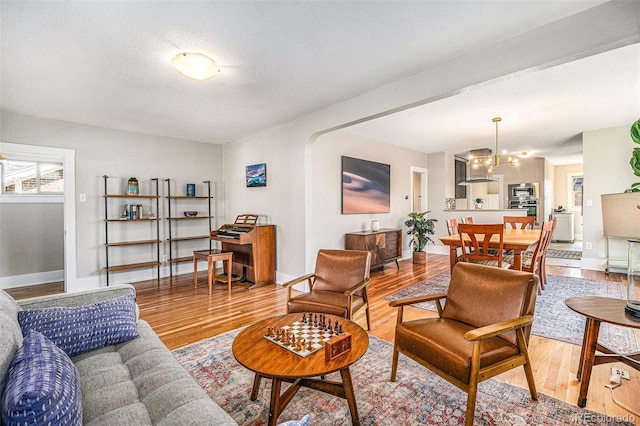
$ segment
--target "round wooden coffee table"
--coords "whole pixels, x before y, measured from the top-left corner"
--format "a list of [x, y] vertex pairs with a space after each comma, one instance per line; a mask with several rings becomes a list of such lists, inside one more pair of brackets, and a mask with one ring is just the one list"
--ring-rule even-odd
[[[341, 324], [343, 331], [351, 334], [352, 346], [350, 351], [326, 362], [324, 347], [304, 358], [264, 338], [270, 326], [280, 328], [302, 319], [302, 314], [296, 313], [262, 320], [248, 327], [237, 335], [232, 346], [233, 355], [239, 363], [256, 374], [250, 400], [256, 400], [261, 378], [272, 378], [272, 384], [269, 413], [269, 425], [276, 425], [278, 417], [299, 389], [303, 386], [334, 395], [347, 400], [354, 426], [360, 424], [353, 385], [349, 367], [363, 356], [369, 346], [369, 339], [365, 330], [357, 324], [344, 318], [326, 314], [327, 320]], [[340, 372], [342, 382], [311, 378], [322, 376], [336, 371]], [[282, 381], [293, 383], [284, 393], [280, 395]]]

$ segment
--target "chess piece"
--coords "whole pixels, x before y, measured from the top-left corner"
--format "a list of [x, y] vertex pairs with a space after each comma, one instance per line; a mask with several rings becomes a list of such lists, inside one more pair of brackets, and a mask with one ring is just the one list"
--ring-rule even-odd
[[307, 349], [308, 351], [312, 351], [313, 347], [312, 346], [312, 342], [310, 339], [307, 343]]
[[302, 322], [303, 324], [306, 323], [306, 315], [307, 314], [303, 313]]

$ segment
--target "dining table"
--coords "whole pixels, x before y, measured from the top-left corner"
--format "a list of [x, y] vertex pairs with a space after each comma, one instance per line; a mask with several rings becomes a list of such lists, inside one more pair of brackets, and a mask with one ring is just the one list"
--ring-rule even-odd
[[[514, 262], [513, 269], [522, 270], [521, 253], [530, 246], [538, 241], [541, 233], [540, 229], [504, 229], [503, 236], [503, 250], [512, 250], [514, 255]], [[457, 249], [462, 246], [459, 233], [439, 238], [442, 243], [450, 247], [450, 268], [452, 270], [458, 260]], [[499, 248], [499, 235], [494, 235], [490, 241], [489, 247], [494, 248]], [[466, 236], [465, 242], [471, 240]]]

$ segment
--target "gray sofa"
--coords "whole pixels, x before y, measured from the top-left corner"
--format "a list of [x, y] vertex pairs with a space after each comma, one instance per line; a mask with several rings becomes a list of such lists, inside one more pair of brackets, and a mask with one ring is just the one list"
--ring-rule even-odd
[[[110, 346], [71, 358], [79, 372], [82, 397], [83, 423], [87, 425], [236, 425], [235, 421], [210, 399], [204, 391], [177, 361], [151, 328], [147, 322], [138, 319], [137, 328], [140, 337], [121, 344]], [[21, 346], [23, 338], [17, 315], [18, 310], [44, 308], [56, 306], [67, 307], [84, 305], [136, 293], [135, 289], [128, 284], [75, 293], [54, 295], [16, 301], [5, 292], [0, 290], [0, 370], [0, 402], [5, 389], [6, 374], [16, 351]]]

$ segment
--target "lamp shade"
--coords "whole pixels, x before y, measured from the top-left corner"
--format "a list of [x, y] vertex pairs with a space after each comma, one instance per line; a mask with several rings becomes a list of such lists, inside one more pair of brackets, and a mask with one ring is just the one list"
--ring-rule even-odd
[[205, 80], [210, 78], [220, 71], [220, 67], [212, 59], [205, 55], [200, 53], [186, 52], [176, 55], [172, 60], [172, 64], [180, 73], [189, 78], [197, 80]]

